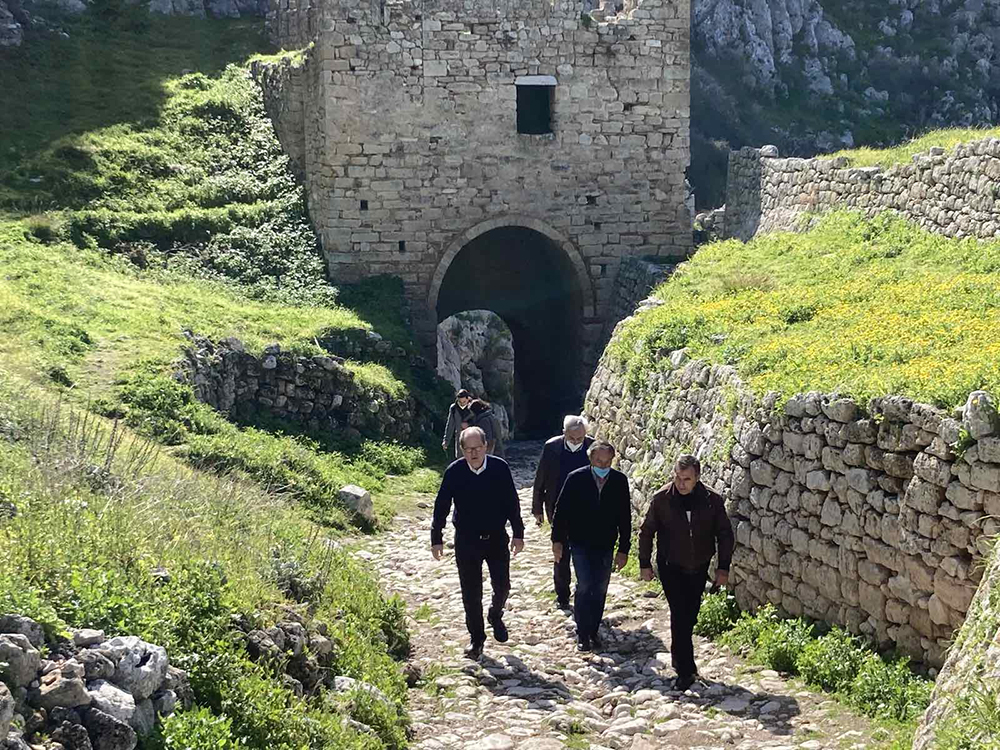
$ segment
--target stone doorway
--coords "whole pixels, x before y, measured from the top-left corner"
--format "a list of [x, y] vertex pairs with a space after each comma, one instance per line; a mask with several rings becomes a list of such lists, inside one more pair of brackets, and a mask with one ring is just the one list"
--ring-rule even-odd
[[482, 233], [467, 242], [453, 258], [445, 271], [436, 299], [437, 323], [466, 310], [488, 310], [494, 312], [507, 324], [513, 337], [514, 359], [514, 420], [518, 437], [539, 437], [559, 433], [563, 414], [580, 411], [583, 392], [582, 326], [584, 298], [579, 279], [579, 272], [562, 246], [542, 232], [523, 226], [501, 226]]

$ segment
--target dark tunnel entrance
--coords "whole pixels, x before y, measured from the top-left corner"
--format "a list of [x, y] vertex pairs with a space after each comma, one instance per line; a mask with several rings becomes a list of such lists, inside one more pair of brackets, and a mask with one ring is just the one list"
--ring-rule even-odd
[[468, 242], [452, 261], [443, 279], [437, 299], [437, 322], [464, 310], [488, 309], [498, 314], [509, 325], [513, 338], [515, 377], [514, 406], [519, 437], [547, 437], [560, 431], [563, 415], [580, 411], [582, 402], [581, 365], [582, 291], [579, 287], [577, 273], [566, 254], [555, 242], [536, 230], [520, 227], [501, 227], [489, 231]]

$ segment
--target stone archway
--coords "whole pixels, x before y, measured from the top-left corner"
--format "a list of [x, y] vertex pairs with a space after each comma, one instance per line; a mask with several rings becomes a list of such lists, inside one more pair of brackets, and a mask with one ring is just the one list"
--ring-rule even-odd
[[581, 255], [569, 241], [537, 219], [510, 216], [481, 223], [456, 238], [444, 253], [435, 272], [428, 297], [429, 315], [437, 322], [463, 310], [488, 309], [498, 314], [510, 328], [514, 339], [516, 420], [522, 435], [540, 436], [558, 432], [563, 414], [579, 410], [583, 393], [583, 324], [587, 307], [593, 309], [594, 291]]

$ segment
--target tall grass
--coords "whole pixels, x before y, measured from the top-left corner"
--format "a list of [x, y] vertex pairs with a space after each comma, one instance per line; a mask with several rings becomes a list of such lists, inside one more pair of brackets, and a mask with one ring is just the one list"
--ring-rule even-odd
[[822, 158], [847, 157], [851, 166], [858, 167], [878, 166], [887, 167], [911, 162], [913, 156], [927, 152], [931, 147], [940, 147], [951, 153], [960, 145], [978, 140], [1000, 137], [1000, 128], [987, 128], [948, 128], [931, 131], [893, 147], [881, 148], [863, 147], [838, 151]]

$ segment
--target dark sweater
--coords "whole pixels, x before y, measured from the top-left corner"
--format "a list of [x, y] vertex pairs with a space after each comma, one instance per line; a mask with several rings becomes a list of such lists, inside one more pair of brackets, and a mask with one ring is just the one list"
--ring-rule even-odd
[[[729, 571], [734, 547], [734, 534], [722, 497], [699, 482], [687, 497], [676, 492], [671, 483], [654, 494], [639, 534], [639, 563], [641, 568], [651, 568], [652, 548], [654, 536], [658, 537], [656, 561], [659, 569], [668, 564], [691, 568], [707, 565], [718, 550], [718, 570]], [[687, 517], [686, 510], [691, 510], [691, 521]]]
[[464, 458], [454, 461], [446, 470], [435, 502], [431, 533], [431, 545], [441, 545], [443, 541], [443, 530], [453, 503], [455, 507], [453, 519], [457, 537], [476, 536], [505, 532], [506, 523], [510, 522], [513, 538], [524, 538], [524, 525], [521, 519], [519, 501], [511, 473], [507, 463], [498, 457], [488, 456], [484, 471], [478, 475], [473, 472]]
[[579, 468], [590, 466], [587, 451], [594, 439], [586, 436], [583, 447], [574, 452], [566, 450], [564, 437], [560, 435], [548, 440], [543, 449], [536, 472], [533, 489], [532, 513], [537, 516], [546, 511], [551, 520], [558, 495], [569, 473]]
[[612, 469], [608, 476], [603, 488], [599, 490], [590, 465], [569, 473], [556, 502], [551, 538], [553, 542], [566, 543], [614, 549], [617, 536], [619, 553], [627, 555], [630, 549], [631, 537], [631, 506], [628, 480], [622, 472]]

